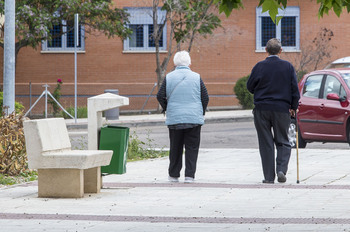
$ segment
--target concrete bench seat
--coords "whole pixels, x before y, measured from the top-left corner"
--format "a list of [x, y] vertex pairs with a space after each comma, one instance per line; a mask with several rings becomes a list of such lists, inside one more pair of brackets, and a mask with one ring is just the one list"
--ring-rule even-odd
[[108, 160], [110, 156], [110, 153], [105, 151], [85, 150], [63, 150], [55, 152], [46, 152], [42, 154], [44, 160], [46, 161], [40, 165], [40, 168], [46, 168], [44, 169], [53, 168], [62, 168], [62, 167], [66, 168], [87, 169], [92, 167], [109, 165], [109, 161], [106, 165], [106, 160]]
[[30, 120], [23, 121], [29, 169], [38, 169], [38, 197], [63, 197], [76, 198], [83, 197], [84, 193], [99, 193], [101, 188], [101, 166], [109, 165], [113, 152], [108, 150], [71, 150], [71, 144], [65, 122], [63, 118], [52, 118], [48, 119]]

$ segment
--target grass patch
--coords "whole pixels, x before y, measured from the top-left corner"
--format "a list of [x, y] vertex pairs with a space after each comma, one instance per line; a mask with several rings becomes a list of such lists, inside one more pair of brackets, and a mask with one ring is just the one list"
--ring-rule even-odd
[[149, 132], [148, 132], [146, 140], [146, 142], [140, 140], [135, 131], [129, 138], [128, 154], [128, 158], [127, 161], [135, 161], [149, 159], [159, 158], [164, 157], [169, 155], [169, 152], [162, 149], [156, 149], [153, 144], [154, 144], [154, 139], [151, 139], [149, 135], [151, 133]]
[[15, 176], [10, 176], [6, 174], [0, 174], [0, 185], [11, 185], [23, 183], [37, 180], [38, 176], [37, 171], [32, 170], [30, 171], [25, 171]]

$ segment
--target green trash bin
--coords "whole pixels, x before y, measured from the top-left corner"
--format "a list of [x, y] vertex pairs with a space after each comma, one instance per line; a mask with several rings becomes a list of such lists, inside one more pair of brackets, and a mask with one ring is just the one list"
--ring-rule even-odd
[[114, 174], [124, 174], [126, 171], [126, 165], [127, 155], [129, 136], [129, 128], [125, 127], [113, 126], [105, 126], [107, 127], [102, 127], [100, 132], [99, 147], [100, 150], [113, 150], [113, 155], [110, 164], [107, 166], [101, 166], [101, 173]]

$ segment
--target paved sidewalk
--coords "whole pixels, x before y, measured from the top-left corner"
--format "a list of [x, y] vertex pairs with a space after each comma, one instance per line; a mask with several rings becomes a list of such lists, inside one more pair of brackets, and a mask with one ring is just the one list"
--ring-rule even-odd
[[214, 231], [350, 231], [350, 167], [349, 169], [350, 157], [348, 150], [331, 150], [299, 149], [300, 184], [296, 184], [296, 153], [293, 149], [286, 184], [261, 184], [262, 173], [258, 149], [201, 149], [199, 156], [196, 182], [192, 184], [183, 184], [183, 176], [180, 183], [171, 184], [167, 180], [167, 158], [127, 163], [127, 174], [104, 176], [104, 187], [100, 194], [87, 194], [82, 199], [59, 199], [37, 198], [37, 182], [0, 189], [0, 231], [39, 231], [77, 231], [81, 232], [104, 231], [160, 232], [195, 231], [201, 232]]
[[[299, 149], [300, 177], [300, 184], [296, 184], [296, 151], [293, 149], [286, 184], [261, 184], [263, 177], [258, 149], [200, 149], [196, 182], [192, 184], [183, 184], [183, 176], [180, 183], [168, 183], [167, 178], [168, 159], [164, 158], [127, 163], [127, 174], [103, 176], [104, 186], [100, 194], [86, 194], [82, 199], [53, 199], [37, 197], [38, 187], [36, 182], [26, 184], [0, 188], [0, 231], [20, 232], [63, 231], [93, 232], [97, 231], [166, 232], [187, 232], [272, 231], [350, 231], [350, 155], [348, 150], [327, 150]], [[214, 111], [206, 113], [206, 123], [222, 121], [241, 121], [252, 120], [251, 110], [237, 110], [233, 111]], [[164, 115], [143, 115], [125, 116], [121, 115], [119, 120], [107, 122], [112, 124], [133, 125], [163, 125], [165, 119]], [[79, 119], [76, 125], [73, 120], [66, 120], [69, 129], [87, 128], [87, 119]]]

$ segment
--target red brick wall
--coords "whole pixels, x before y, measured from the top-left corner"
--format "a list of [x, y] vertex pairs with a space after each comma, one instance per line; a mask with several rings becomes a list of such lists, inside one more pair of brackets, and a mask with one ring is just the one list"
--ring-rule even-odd
[[[255, 53], [255, 8], [258, 2], [257, 0], [245, 0], [244, 9], [233, 11], [230, 17], [221, 16], [223, 28], [216, 30], [214, 34], [206, 39], [200, 39], [196, 41], [191, 52], [192, 64], [191, 69], [200, 73], [208, 89], [211, 96], [209, 107], [238, 107], [238, 101], [234, 98], [233, 87], [238, 79], [249, 74], [255, 63], [265, 58], [266, 53]], [[140, 110], [153, 86], [156, 81], [155, 66], [155, 53], [123, 53], [123, 44], [119, 38], [108, 39], [102, 35], [97, 37], [88, 35], [85, 45], [85, 54], [78, 54], [78, 94], [82, 95], [78, 100], [78, 105], [86, 105], [86, 97], [103, 93], [105, 89], [118, 89], [120, 94], [130, 96], [130, 105], [122, 108], [121, 110]], [[40, 47], [36, 50], [25, 48], [21, 49], [17, 60], [16, 83], [16, 100], [24, 103], [27, 108], [29, 107], [29, 98], [21, 95], [29, 95], [29, 82], [32, 82], [32, 93], [38, 96], [43, 90], [41, 85], [47, 83], [51, 85], [50, 89], [52, 93], [58, 77], [63, 80], [61, 103], [66, 106], [74, 106], [74, 99], [66, 97], [74, 95], [74, 54], [43, 54]], [[318, 5], [313, 1], [294, 1], [289, 1], [289, 6], [296, 5], [300, 6], [300, 26], [301, 44], [309, 42], [323, 26], [333, 30], [335, 36], [332, 43], [338, 47], [333, 51], [332, 56], [319, 67], [323, 68], [325, 64], [335, 59], [350, 55], [347, 49], [350, 43], [350, 15], [345, 13], [339, 18], [332, 13], [321, 19], [317, 18]], [[140, 6], [140, 0], [115, 0], [117, 7]], [[146, 109], [156, 109], [157, 103], [153, 96], [146, 106]], [[40, 102], [33, 112], [42, 113], [44, 104]], [[288, 53], [281, 56], [286, 59], [292, 59], [292, 54]], [[0, 85], [3, 79], [2, 65], [0, 65]], [[0, 62], [3, 63], [3, 50], [0, 48]], [[173, 66], [172, 61], [169, 65], [169, 71]], [[37, 99], [33, 96], [32, 103]]]

